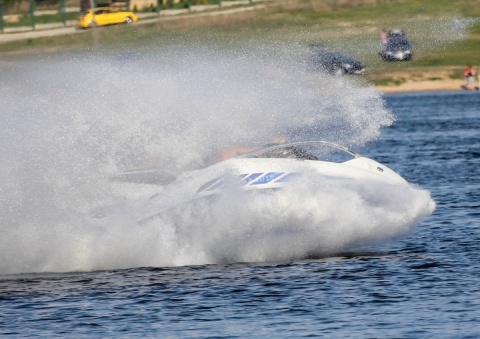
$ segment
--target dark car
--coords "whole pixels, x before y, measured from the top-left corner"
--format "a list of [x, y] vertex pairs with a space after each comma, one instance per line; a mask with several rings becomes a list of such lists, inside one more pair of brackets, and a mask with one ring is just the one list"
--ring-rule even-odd
[[361, 62], [341, 52], [329, 50], [322, 46], [316, 45], [310, 45], [311, 53], [308, 66], [311, 71], [319, 71], [334, 75], [342, 75], [363, 74], [365, 67]]
[[412, 47], [404, 32], [399, 29], [395, 29], [389, 31], [387, 38], [387, 42], [380, 54], [383, 60], [388, 61], [407, 61], [412, 59]]

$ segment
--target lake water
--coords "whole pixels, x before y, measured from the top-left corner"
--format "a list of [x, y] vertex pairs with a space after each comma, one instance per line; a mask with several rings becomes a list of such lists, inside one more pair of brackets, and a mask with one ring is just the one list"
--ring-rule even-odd
[[[34, 187], [3, 186], [18, 195], [28, 192], [32, 198], [25, 208], [4, 200], [8, 206], [17, 206], [22, 216], [15, 209], [3, 210], [0, 288], [0, 337], [67, 337], [238, 338], [289, 338], [312, 337], [347, 338], [480, 338], [480, 153], [479, 92], [449, 92], [393, 94], [378, 97], [367, 94], [358, 101], [375, 103], [366, 105], [376, 112], [366, 124], [381, 127], [379, 136], [372, 131], [352, 148], [391, 167], [412, 183], [430, 192], [437, 205], [434, 214], [422, 220], [406, 236], [355, 250], [347, 250], [332, 256], [274, 261], [197, 264], [192, 257], [168, 257], [165, 265], [140, 256], [143, 251], [152, 256], [158, 255], [140, 235], [135, 249], [131, 248], [125, 238], [138, 235], [125, 230], [117, 234], [104, 234], [87, 227], [67, 227], [58, 221], [68, 214], [84, 221], [68, 201], [74, 196], [56, 165], [56, 171], [33, 156], [40, 151], [73, 173], [78, 174], [62, 157], [50, 154], [45, 140], [59, 142], [49, 133], [39, 132], [35, 124], [23, 119], [21, 124], [10, 116], [6, 119], [12, 128], [7, 140], [17, 140], [4, 151], [20, 149], [27, 153], [34, 146], [14, 137], [20, 125], [43, 138], [28, 137], [42, 145], [30, 154], [43, 171], [41, 178], [56, 177], [55, 186], [40, 182]], [[26, 100], [26, 111], [43, 114], [44, 110]], [[36, 202], [33, 197], [57, 197], [54, 210], [52, 201]], [[351, 132], [342, 121], [334, 122], [347, 132], [336, 136], [340, 140]], [[96, 257], [78, 255], [89, 251], [88, 244], [95, 244]], [[349, 121], [364, 120], [354, 109]], [[104, 145], [103, 151], [109, 151], [106, 142], [91, 141], [96, 145]], [[63, 107], [52, 106], [53, 99], [47, 105], [60, 113]], [[18, 225], [19, 233], [12, 233], [11, 224]], [[86, 121], [77, 122], [80, 130], [85, 129]], [[397, 119], [389, 126], [390, 111]], [[52, 127], [58, 117], [45, 120]], [[70, 102], [74, 100], [65, 93], [59, 93]], [[61, 119], [69, 120], [70, 109]], [[61, 139], [68, 145], [68, 138], [60, 134]], [[31, 223], [39, 219], [42, 227]], [[42, 214], [41, 210], [48, 211], [49, 218]], [[117, 106], [116, 113], [121, 114], [122, 108]], [[42, 92], [36, 86], [31, 92]], [[4, 174], [13, 175], [3, 167]], [[64, 189], [60, 195], [55, 189]]]

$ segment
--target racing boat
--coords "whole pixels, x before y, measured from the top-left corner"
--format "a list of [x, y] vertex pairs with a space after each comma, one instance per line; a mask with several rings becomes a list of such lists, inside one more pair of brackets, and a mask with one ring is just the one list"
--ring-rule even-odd
[[[277, 191], [292, 185], [307, 177], [313, 183], [350, 185], [359, 182], [386, 185], [408, 185], [407, 181], [388, 167], [371, 159], [362, 156], [342, 146], [324, 141], [305, 141], [272, 145], [222, 161], [202, 169], [186, 172], [175, 178], [170, 174], [155, 170], [149, 171], [135, 171], [123, 174], [115, 180], [139, 183], [162, 185], [161, 189], [149, 199], [152, 204], [166, 205], [161, 200], [170, 200], [166, 197], [175, 196], [180, 203], [191, 202], [202, 198], [213, 197], [228, 191], [237, 190], [259, 193]], [[142, 219], [142, 223], [156, 216], [152, 215]]]
[[[125, 172], [115, 180], [129, 183], [112, 186], [123, 186], [129, 198], [137, 194], [138, 199], [123, 199], [101, 213], [108, 219], [99, 222], [103, 225], [117, 224], [119, 214], [139, 226], [139, 232], [150, 232], [152, 243], [161, 247], [165, 257], [174, 256], [174, 264], [189, 264], [277, 261], [322, 257], [364, 248], [408, 234], [418, 222], [435, 211], [435, 203], [431, 198], [429, 192], [411, 184], [385, 165], [351, 151], [339, 145], [324, 141], [309, 141], [277, 144], [240, 154], [224, 160], [199, 169], [184, 172], [177, 176], [155, 170]], [[240, 153], [227, 150], [230, 156]]]

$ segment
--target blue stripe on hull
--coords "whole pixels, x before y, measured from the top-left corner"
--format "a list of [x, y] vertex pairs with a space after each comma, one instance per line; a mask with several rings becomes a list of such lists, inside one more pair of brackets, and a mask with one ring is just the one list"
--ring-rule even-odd
[[[259, 172], [252, 173], [242, 174], [237, 177], [240, 179], [240, 184], [243, 186], [258, 185], [262, 185], [274, 183], [284, 183], [289, 181], [294, 180], [300, 176], [300, 173], [293, 172], [289, 173], [281, 172], [269, 172], [265, 173]], [[219, 189], [223, 187], [225, 183], [225, 177], [218, 177], [211, 180], [201, 186], [197, 191], [199, 193], [205, 191], [213, 191]]]

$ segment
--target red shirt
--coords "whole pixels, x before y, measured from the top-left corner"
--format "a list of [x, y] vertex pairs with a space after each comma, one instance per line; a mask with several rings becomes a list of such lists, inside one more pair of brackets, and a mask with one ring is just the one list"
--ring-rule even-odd
[[464, 68], [464, 76], [466, 77], [471, 76], [473, 75], [472, 68], [469, 66], [468, 66]]

